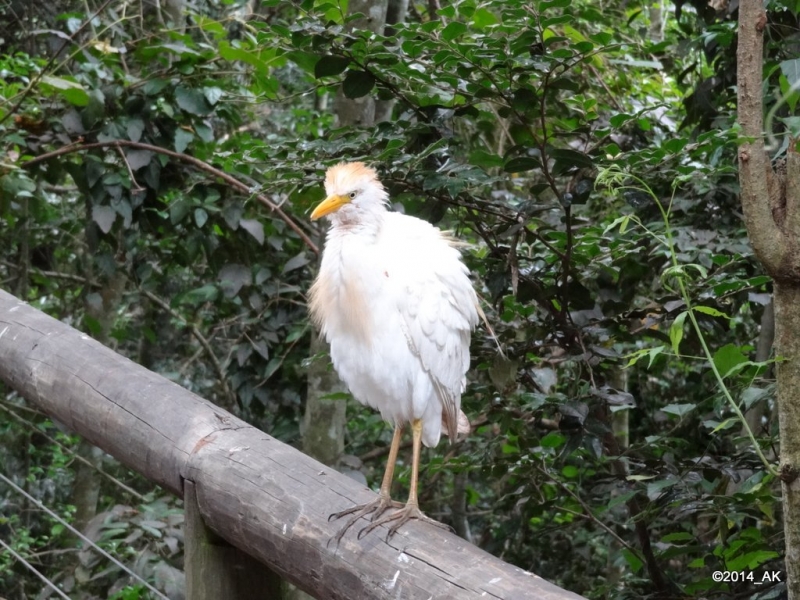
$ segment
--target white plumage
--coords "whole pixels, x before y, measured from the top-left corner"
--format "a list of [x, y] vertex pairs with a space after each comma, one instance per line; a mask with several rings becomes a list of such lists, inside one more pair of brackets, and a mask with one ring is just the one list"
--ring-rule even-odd
[[[393, 446], [399, 444], [400, 430], [409, 423], [421, 430], [414, 443], [436, 446], [443, 429], [452, 442], [467, 419], [460, 414], [460, 403], [469, 364], [469, 337], [479, 318], [477, 298], [453, 240], [425, 221], [387, 210], [387, 195], [375, 172], [361, 163], [344, 163], [328, 169], [324, 185], [328, 196], [313, 212], [312, 220], [328, 214], [331, 224], [318, 276], [310, 291], [310, 312], [329, 344], [333, 366], [356, 399], [380, 411], [383, 418], [397, 427]], [[387, 495], [394, 464], [388, 465], [378, 506], [357, 507], [345, 513], [359, 512], [344, 530], [363, 514], [376, 513], [375, 518], [392, 504]], [[378, 523], [399, 519], [392, 532], [409, 518], [423, 518], [416, 507], [416, 463], [412, 476], [413, 506], [404, 517], [392, 515]]]

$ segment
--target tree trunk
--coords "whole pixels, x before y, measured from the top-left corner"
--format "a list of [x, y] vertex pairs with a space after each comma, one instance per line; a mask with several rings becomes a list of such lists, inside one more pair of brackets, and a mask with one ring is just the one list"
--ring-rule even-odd
[[[396, 32], [392, 26], [404, 22], [408, 11], [408, 0], [388, 0], [388, 4], [386, 12], [386, 16], [384, 33], [388, 36], [393, 36]], [[395, 99], [387, 100], [375, 100], [374, 122], [378, 123], [391, 120], [393, 110], [395, 103]]]
[[797, 391], [800, 386], [800, 286], [776, 282], [774, 295], [776, 326], [776, 353], [782, 359], [777, 364], [777, 386], [780, 433], [780, 471], [782, 482], [785, 543], [785, 561], [787, 576], [787, 585], [790, 600], [800, 599], [800, 478], [800, 404], [797, 400]]
[[[71, 502], [76, 507], [75, 520], [75, 527], [81, 531], [97, 513], [97, 508], [100, 492], [100, 478], [97, 472], [102, 460], [102, 451], [86, 441], [82, 439], [77, 450], [77, 455], [85, 458], [87, 462], [78, 462], [75, 467], [75, 478], [71, 495]], [[84, 296], [84, 304], [87, 316], [93, 319], [98, 324], [93, 337], [103, 344], [108, 344], [116, 310], [124, 291], [126, 279], [123, 273], [118, 271], [105, 281], [99, 293], [91, 292]], [[91, 218], [91, 200], [86, 198], [86, 226], [84, 232], [88, 251], [85, 257], [87, 279], [93, 279], [93, 255], [97, 252], [98, 246], [97, 226]]]
[[[327, 465], [335, 467], [344, 449], [344, 440], [346, 424], [346, 404], [343, 400], [327, 398], [330, 394], [345, 390], [335, 372], [329, 369], [329, 360], [314, 360], [309, 369], [307, 394], [303, 425], [303, 452]], [[375, 111], [375, 101], [369, 95], [356, 99], [347, 99], [340, 88], [335, 99], [333, 108], [340, 127], [353, 125], [368, 127], [374, 125]], [[349, 30], [364, 29], [377, 33], [383, 31], [386, 19], [387, 0], [376, 2], [364, 0], [352, 0], [349, 4], [349, 14], [364, 13], [366, 18], [351, 22], [348, 26]], [[315, 333], [310, 344], [310, 356], [329, 352], [329, 345]], [[305, 600], [312, 597], [297, 589], [287, 591], [286, 597], [291, 600]]]
[[81, 439], [76, 455], [85, 459], [96, 468], [91, 467], [82, 461], [77, 463], [75, 470], [75, 478], [71, 495], [71, 502], [76, 507], [73, 525], [82, 532], [91, 519], [96, 516], [100, 490], [100, 479], [96, 471], [100, 466], [103, 454], [101, 450]]
[[785, 562], [789, 600], [800, 600], [800, 445], [800, 400], [797, 395], [800, 384], [800, 162], [794, 143], [789, 145], [786, 161], [774, 170], [764, 148], [763, 113], [763, 37], [767, 19], [761, 0], [741, 0], [739, 7], [739, 36], [737, 54], [738, 115], [744, 137], [748, 140], [739, 146], [739, 162], [742, 206], [749, 236], [756, 254], [774, 280], [775, 348], [779, 361], [776, 367], [779, 423], [780, 427], [780, 475], [782, 482], [785, 541]]
[[[308, 393], [304, 421], [304, 436], [303, 447], [305, 453], [333, 467], [344, 449], [345, 405], [339, 400], [324, 399], [327, 395], [344, 390], [335, 373], [329, 370], [327, 361], [314, 361], [309, 373]], [[355, 125], [372, 126], [375, 106], [372, 98], [368, 96], [354, 100], [346, 98], [339, 89], [334, 107], [340, 126], [351, 126]], [[348, 14], [363, 13], [368, 17], [354, 21], [348, 25], [349, 29], [364, 29], [376, 32], [382, 32], [385, 25], [388, 0], [373, 2], [365, 0], [351, 0]], [[328, 344], [314, 336], [310, 348], [312, 357], [321, 352], [328, 352]]]
[[[340, 87], [334, 102], [334, 111], [337, 117], [339, 127], [354, 126], [371, 127], [375, 121], [375, 100], [369, 95], [354, 99], [347, 98]], [[382, 33], [386, 23], [387, 8], [389, 0], [350, 0], [348, 14], [362, 13], [366, 17], [350, 22], [347, 27], [350, 30], [368, 30], [374, 33]]]
[[[334, 370], [329, 367], [329, 360], [315, 360], [309, 369], [308, 378], [308, 395], [303, 424], [303, 452], [329, 466], [335, 467], [344, 449], [344, 433], [346, 418], [346, 402], [339, 398], [327, 398], [330, 394], [345, 391]], [[329, 351], [328, 346], [320, 336], [314, 334], [310, 346], [312, 356]]]
[[[760, 331], [756, 346], [755, 362], [763, 362], [769, 360], [773, 350], [775, 331], [774, 303], [770, 301], [764, 308], [760, 324]], [[764, 428], [762, 422], [767, 404], [765, 398], [755, 402], [745, 414], [747, 427], [757, 436]], [[747, 431], [743, 425], [740, 436], [745, 439], [748, 435]], [[770, 377], [772, 368], [762, 376]], [[770, 419], [768, 415], [767, 425], [769, 426]], [[770, 455], [770, 460], [775, 459]], [[741, 444], [750, 443], [745, 441]]]
[[663, 40], [663, 20], [664, 6], [663, 0], [659, 0], [652, 2], [649, 8], [649, 17], [650, 21], [649, 34], [650, 40], [654, 42], [659, 42]]

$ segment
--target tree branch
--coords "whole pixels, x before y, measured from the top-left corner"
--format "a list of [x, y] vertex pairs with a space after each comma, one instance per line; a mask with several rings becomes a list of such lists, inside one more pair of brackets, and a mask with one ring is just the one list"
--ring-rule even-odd
[[115, 140], [115, 141], [80, 144], [72, 144], [38, 156], [24, 163], [22, 167], [26, 169], [56, 157], [84, 150], [127, 147], [163, 154], [175, 159], [193, 166], [200, 170], [219, 178], [241, 193], [248, 195], [252, 194], [257, 200], [281, 218], [315, 254], [319, 255], [319, 248], [291, 217], [278, 206], [261, 193], [253, 193], [249, 186], [241, 182], [234, 177], [201, 160], [186, 154], [175, 152], [162, 147], [150, 144], [125, 140]]
[[739, 6], [739, 35], [737, 53], [737, 86], [738, 120], [747, 139], [739, 148], [739, 162], [742, 205], [749, 237], [759, 258], [773, 277], [780, 277], [788, 241], [781, 226], [786, 214], [785, 197], [783, 198], [764, 148], [763, 135], [763, 107], [762, 94], [763, 66], [763, 35], [767, 19], [761, 0], [742, 0]]

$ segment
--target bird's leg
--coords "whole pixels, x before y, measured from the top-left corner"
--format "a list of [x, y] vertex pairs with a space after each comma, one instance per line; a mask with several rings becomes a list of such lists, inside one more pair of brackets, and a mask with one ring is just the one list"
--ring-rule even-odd
[[402, 504], [391, 499], [391, 486], [403, 429], [402, 425], [396, 425], [390, 448], [387, 464], [382, 481], [378, 498], [370, 503], [355, 506], [340, 512], [330, 515], [329, 520], [335, 520], [348, 515], [353, 515], [339, 532], [334, 537], [338, 543], [349, 528], [362, 517], [372, 514], [373, 521], [390, 508], [401, 508]]
[[409, 496], [406, 505], [400, 510], [388, 516], [375, 520], [358, 534], [359, 539], [383, 524], [396, 521], [390, 528], [387, 538], [393, 536], [401, 526], [411, 519], [417, 519], [444, 529], [453, 530], [449, 526], [441, 523], [427, 516], [419, 509], [417, 493], [418, 485], [418, 477], [421, 449], [422, 419], [417, 419], [412, 422], [413, 444], [412, 469]]

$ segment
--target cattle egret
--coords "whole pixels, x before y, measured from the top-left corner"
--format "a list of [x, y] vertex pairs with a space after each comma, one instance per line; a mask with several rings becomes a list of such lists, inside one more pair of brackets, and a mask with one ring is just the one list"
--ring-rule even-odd
[[[470, 362], [469, 351], [470, 336], [480, 314], [477, 298], [454, 240], [426, 221], [387, 210], [388, 197], [375, 171], [360, 162], [339, 164], [327, 170], [325, 182], [327, 197], [312, 211], [312, 221], [327, 215], [331, 222], [318, 276], [310, 290], [309, 305], [312, 318], [330, 345], [330, 356], [337, 373], [358, 401], [380, 411], [383, 418], [395, 427], [378, 499], [332, 515], [332, 519], [353, 515], [337, 536], [337, 541], [360, 518], [371, 514], [372, 523], [360, 532], [359, 538], [382, 524], [392, 522], [389, 537], [411, 518], [446, 527], [421, 513], [416, 496], [421, 442], [430, 448], [438, 444], [442, 430], [453, 443], [459, 433], [469, 432], [469, 422], [459, 408]], [[405, 506], [391, 499], [390, 490], [402, 432], [405, 425], [410, 423], [413, 436], [412, 466], [409, 497]], [[381, 518], [389, 508], [401, 509]]]

